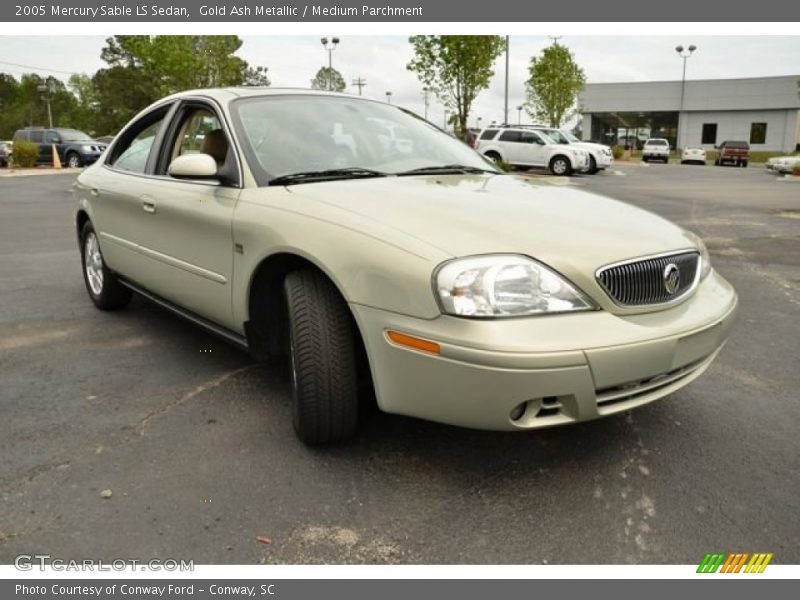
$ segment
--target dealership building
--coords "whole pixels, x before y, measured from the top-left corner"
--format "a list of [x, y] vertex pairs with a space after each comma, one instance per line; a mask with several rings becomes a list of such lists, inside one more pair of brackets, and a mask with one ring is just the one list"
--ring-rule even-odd
[[800, 76], [734, 79], [671, 81], [587, 84], [579, 99], [583, 114], [583, 138], [611, 145], [616, 144], [640, 147], [648, 137], [665, 137], [673, 147], [701, 146], [710, 149], [725, 140], [747, 140], [753, 150], [788, 151], [800, 150]]

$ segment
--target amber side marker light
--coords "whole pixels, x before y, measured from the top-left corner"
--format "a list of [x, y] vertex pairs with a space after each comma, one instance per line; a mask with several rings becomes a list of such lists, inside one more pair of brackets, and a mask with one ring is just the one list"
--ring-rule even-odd
[[425, 352], [436, 354], [440, 354], [440, 345], [436, 343], [404, 334], [393, 330], [386, 331], [389, 339], [396, 344]]

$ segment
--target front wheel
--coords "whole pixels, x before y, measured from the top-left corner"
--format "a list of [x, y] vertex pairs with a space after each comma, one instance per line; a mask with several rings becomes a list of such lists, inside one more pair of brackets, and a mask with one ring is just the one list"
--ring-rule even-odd
[[309, 269], [289, 273], [284, 282], [284, 292], [289, 316], [289, 331], [293, 425], [298, 437], [306, 444], [319, 444], [338, 441], [352, 437], [357, 430], [358, 406], [355, 326], [347, 304], [331, 281], [320, 273]]
[[561, 156], [557, 156], [550, 160], [549, 169], [554, 175], [561, 176], [570, 175], [572, 172], [572, 166], [568, 158]]
[[91, 223], [87, 221], [84, 225], [81, 234], [81, 255], [85, 285], [90, 298], [95, 305], [102, 310], [112, 310], [124, 307], [130, 302], [132, 294], [130, 290], [121, 284], [114, 274], [108, 269], [104, 262], [97, 235]]
[[71, 151], [67, 156], [66, 160], [68, 168], [79, 168], [81, 165], [81, 161], [79, 155]]
[[742, 161], [741, 166], [742, 168], [746, 168], [748, 166], [748, 162], [749, 161], [746, 160]]
[[502, 162], [501, 161], [501, 156], [496, 152], [492, 151], [488, 151], [483, 155], [487, 158], [491, 160], [496, 163]]
[[594, 157], [590, 155], [589, 160], [589, 165], [588, 174], [592, 174], [593, 175], [597, 173], [599, 169], [597, 168], [597, 164], [595, 159]]

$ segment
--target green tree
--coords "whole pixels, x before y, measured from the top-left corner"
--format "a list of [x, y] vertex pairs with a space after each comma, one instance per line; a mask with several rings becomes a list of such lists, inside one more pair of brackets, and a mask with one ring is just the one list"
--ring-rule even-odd
[[346, 86], [345, 80], [339, 71], [335, 69], [327, 67], [321, 67], [312, 81], [311, 88], [317, 90], [329, 90], [338, 92], [342, 92]]
[[456, 115], [456, 133], [463, 137], [467, 129], [467, 120], [473, 103], [479, 92], [487, 88], [494, 74], [493, 67], [495, 60], [505, 49], [505, 39], [500, 36], [425, 36], [420, 35], [408, 38], [414, 49], [414, 59], [407, 64], [407, 69], [416, 73], [420, 81], [434, 93], [439, 100]]
[[586, 80], [584, 72], [575, 62], [572, 54], [565, 46], [555, 43], [543, 50], [539, 57], [532, 57], [529, 66], [529, 78], [526, 82], [526, 112], [537, 121], [545, 121], [552, 127], [559, 127], [576, 113], [575, 107], [578, 94], [584, 87]]
[[98, 126], [108, 133], [115, 132], [138, 111], [159, 98], [177, 92], [190, 89], [243, 85], [270, 86], [266, 66], [253, 67], [235, 54], [241, 48], [242, 40], [237, 36], [171, 36], [143, 36], [127, 35], [108, 38], [100, 56], [110, 66], [97, 72], [93, 78], [98, 107]]

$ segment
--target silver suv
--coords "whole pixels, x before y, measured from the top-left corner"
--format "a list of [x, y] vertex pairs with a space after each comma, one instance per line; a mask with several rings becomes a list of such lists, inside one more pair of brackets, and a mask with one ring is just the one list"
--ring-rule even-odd
[[569, 175], [576, 171], [588, 171], [590, 167], [589, 153], [585, 150], [569, 144], [562, 143], [552, 137], [547, 132], [519, 126], [517, 127], [492, 127], [484, 129], [479, 136], [476, 149], [480, 153], [491, 160], [504, 162], [516, 166], [547, 168], [555, 175]]

